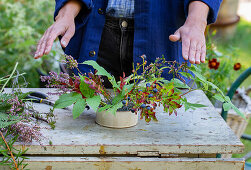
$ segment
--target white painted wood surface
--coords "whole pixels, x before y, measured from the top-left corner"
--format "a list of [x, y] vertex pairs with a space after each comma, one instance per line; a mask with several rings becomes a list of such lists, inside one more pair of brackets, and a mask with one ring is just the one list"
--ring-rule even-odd
[[[41, 157], [30, 157], [28, 161], [25, 162], [29, 164], [26, 168], [33, 170], [75, 170], [79, 169], [88, 170], [154, 170], [185, 170], [183, 169], [190, 170], [244, 170], [244, 159], [230, 159], [200, 158], [146, 158], [124, 157], [103, 158], [101, 157]], [[6, 170], [2, 166], [2, 170]]]
[[[181, 108], [178, 112], [178, 116], [173, 115], [171, 116], [159, 109], [157, 116], [159, 121], [147, 123], [141, 119], [136, 126], [124, 129], [116, 129], [106, 128], [95, 124], [95, 114], [91, 111], [86, 111], [76, 120], [72, 119], [71, 109], [67, 110], [60, 109], [55, 111], [56, 121], [57, 121], [55, 130], [41, 129], [45, 137], [42, 141], [42, 146], [35, 142], [22, 147], [22, 143], [17, 143], [16, 147], [25, 149], [29, 148], [27, 154], [44, 155], [75, 155], [79, 154], [84, 155], [91, 155], [95, 154], [102, 155], [116, 154], [121, 155], [137, 155], [138, 152], [147, 151], [159, 152], [161, 154], [201, 154], [224, 153], [234, 153], [243, 152], [244, 146], [234, 134], [217, 112], [202, 91], [195, 91], [187, 95], [188, 101], [195, 103], [201, 103], [209, 107], [195, 110], [190, 110], [186, 112]], [[49, 106], [42, 104], [35, 104], [35, 107], [41, 112], [45, 112], [49, 110]], [[39, 91], [45, 93], [55, 91], [52, 89], [21, 89], [25, 92], [30, 91]], [[49, 141], [52, 141], [52, 145], [49, 145]], [[55, 96], [50, 99], [55, 100]]]

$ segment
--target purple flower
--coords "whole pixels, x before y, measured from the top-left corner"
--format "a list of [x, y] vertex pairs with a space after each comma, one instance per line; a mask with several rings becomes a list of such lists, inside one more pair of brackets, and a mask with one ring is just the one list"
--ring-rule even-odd
[[62, 63], [64, 63], [68, 64], [68, 66], [72, 69], [77, 68], [78, 67], [78, 63], [73, 57], [69, 55], [65, 55], [65, 60], [62, 61]]

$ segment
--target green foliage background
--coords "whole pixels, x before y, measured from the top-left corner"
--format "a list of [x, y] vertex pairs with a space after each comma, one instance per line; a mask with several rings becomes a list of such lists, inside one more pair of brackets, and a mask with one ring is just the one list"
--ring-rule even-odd
[[26, 72], [27, 74], [25, 77], [29, 83], [29, 87], [38, 87], [39, 83], [39, 76], [35, 68], [45, 68], [44, 70], [49, 68], [51, 64], [50, 58], [56, 53], [52, 52], [49, 56], [44, 57], [42, 60], [34, 60], [33, 57], [38, 40], [53, 21], [53, 17], [54, 5], [55, 1], [49, 0], [0, 0], [0, 55], [1, 66], [0, 67], [0, 77], [6, 76], [10, 73], [14, 66], [16, 62], [19, 62], [19, 66], [18, 70], [21, 72]]

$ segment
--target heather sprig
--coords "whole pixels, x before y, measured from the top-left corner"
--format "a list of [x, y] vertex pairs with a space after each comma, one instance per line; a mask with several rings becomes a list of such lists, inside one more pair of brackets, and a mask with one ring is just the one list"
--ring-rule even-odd
[[78, 63], [73, 57], [69, 55], [65, 55], [65, 58], [60, 62], [67, 64], [67, 66], [71, 69], [78, 68]]
[[[34, 114], [34, 110], [31, 104], [26, 103], [26, 98], [29, 93], [23, 93], [18, 89], [14, 89], [16, 84], [19, 88], [18, 79], [22, 74], [19, 74], [16, 70], [18, 63], [17, 63], [14, 68], [10, 75], [0, 79], [0, 86], [2, 82], [4, 86], [1, 86], [0, 95], [0, 142], [1, 148], [0, 146], [0, 151], [2, 158], [1, 163], [0, 161], [1, 166], [4, 165], [8, 165], [11, 169], [21, 167], [25, 168], [26, 164], [23, 164], [23, 159], [28, 159], [21, 155], [23, 154], [28, 150], [18, 150], [13, 147], [14, 142], [19, 141], [25, 144], [34, 141], [40, 142], [43, 137], [42, 132], [41, 134], [38, 120], [44, 120], [48, 123], [52, 123], [51, 116], [47, 118], [43, 119], [42, 118], [38, 119]], [[13, 88], [12, 93], [4, 93], [4, 89], [9, 82], [14, 78], [15, 78], [12, 84]], [[66, 78], [64, 75], [60, 77]], [[36, 116], [40, 114], [36, 112]], [[60, 79], [61, 83], [63, 81]]]

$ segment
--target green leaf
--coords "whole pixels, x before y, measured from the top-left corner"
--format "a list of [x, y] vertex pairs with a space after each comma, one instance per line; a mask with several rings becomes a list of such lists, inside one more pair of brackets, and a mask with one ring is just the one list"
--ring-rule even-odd
[[192, 74], [185, 72], [179, 72], [179, 74], [180, 74], [184, 77], [194, 80], [194, 78]]
[[208, 107], [202, 104], [200, 104], [192, 103], [188, 102], [186, 98], [183, 99], [183, 100], [185, 108], [185, 112], [186, 111], [190, 109], [195, 110], [197, 108], [206, 107]]
[[88, 84], [84, 82], [85, 78], [82, 76], [80, 76], [81, 80], [80, 85], [80, 90], [83, 95], [88, 98], [90, 98], [94, 96], [95, 90], [89, 87], [89, 84]]
[[108, 104], [104, 106], [100, 108], [99, 108], [98, 112], [101, 112], [106, 110], [112, 107], [114, 105], [110, 105]]
[[220, 101], [223, 102], [225, 101], [222, 95], [218, 94], [214, 95], [213, 98], [215, 98], [215, 99]]
[[174, 78], [169, 82], [172, 83], [173, 83], [174, 87], [178, 88], [182, 88], [189, 89], [190, 87], [188, 85], [176, 78]]
[[196, 72], [201, 73], [202, 71], [200, 68], [193, 64], [194, 65], [191, 65], [192, 68], [196, 70]]
[[86, 101], [82, 98], [80, 100], [79, 98], [75, 104], [74, 104], [72, 113], [73, 115], [73, 119], [75, 119], [79, 117], [83, 112], [85, 109], [86, 105]]
[[122, 96], [124, 96], [131, 91], [134, 85], [135, 84], [130, 84], [128, 85], [124, 85], [123, 89], [122, 90]]
[[112, 106], [111, 108], [106, 111], [109, 112], [115, 115], [117, 110], [120, 108], [124, 107], [123, 106], [122, 102], [120, 102], [118, 103], [114, 105], [113, 104], [113, 108]]
[[11, 115], [9, 115], [5, 113], [0, 112], [0, 128], [5, 128], [20, 121], [21, 119], [15, 116]]
[[84, 64], [92, 66], [95, 70], [97, 70], [96, 76], [97, 75], [106, 76], [113, 86], [115, 88], [119, 88], [119, 87], [114, 77], [115, 76], [113, 76], [107, 72], [104, 68], [99, 65], [98, 64], [97, 62], [92, 60], [89, 60], [82, 63], [83, 64]]
[[124, 99], [124, 95], [123, 97], [122, 93], [119, 93], [118, 95], [113, 98], [112, 103], [114, 105], [118, 103], [119, 102]]
[[231, 103], [230, 103], [234, 111], [243, 118], [247, 121], [246, 117], [236, 106]]
[[205, 89], [208, 90], [208, 84], [206, 79], [200, 72], [200, 71], [196, 66], [192, 65], [191, 64], [190, 71], [192, 71], [195, 76], [196, 76], [195, 79], [201, 83], [202, 83]]
[[189, 103], [189, 105], [195, 107], [195, 108], [208, 107], [206, 105], [193, 103]]
[[230, 103], [224, 103], [223, 106], [224, 111], [229, 111], [232, 107]]
[[57, 101], [55, 103], [54, 108], [59, 108], [57, 109], [65, 108], [71, 105], [77, 101], [77, 100], [82, 98], [82, 95], [78, 93], [74, 92], [70, 93], [69, 93], [61, 95]]
[[101, 98], [98, 94], [98, 96], [93, 96], [92, 98], [88, 98], [86, 99], [86, 103], [96, 112], [101, 102]]
[[104, 68], [99, 65], [96, 61], [92, 60], [89, 60], [82, 63], [83, 64], [90, 65], [91, 66], [96, 70], [97, 70], [96, 76], [97, 75], [99, 75], [109, 77], [107, 78], [111, 79], [114, 77], [112, 75], [107, 72]]

